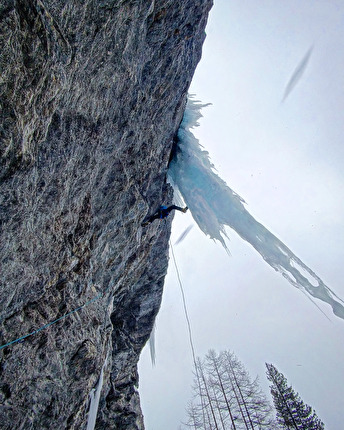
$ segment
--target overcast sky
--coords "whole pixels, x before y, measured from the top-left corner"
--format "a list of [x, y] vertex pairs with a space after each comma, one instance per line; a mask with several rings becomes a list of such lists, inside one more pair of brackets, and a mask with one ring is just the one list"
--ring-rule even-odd
[[[202, 59], [196, 71], [190, 92], [203, 102], [213, 104], [203, 110], [204, 117], [195, 133], [215, 164], [219, 174], [247, 203], [247, 210], [260, 222], [280, 239], [334, 291], [344, 299], [344, 172], [344, 2], [328, 0], [259, 0], [215, 0], [208, 24]], [[223, 248], [209, 240], [195, 225], [185, 240], [174, 248], [184, 286], [193, 332], [196, 354], [202, 356], [211, 348], [233, 350], [254, 378], [258, 373], [262, 387], [268, 391], [264, 362], [271, 362], [285, 375], [304, 401], [312, 406], [323, 421], [327, 430], [343, 429], [344, 410], [344, 322], [333, 315], [330, 306], [317, 302], [331, 322], [298, 290], [267, 265], [253, 248], [229, 229], [231, 258]], [[171, 259], [161, 309], [157, 319], [156, 342], [156, 366], [152, 368], [148, 347], [143, 352], [139, 367], [141, 400], [147, 430], [176, 430], [185, 416], [185, 407], [191, 395], [192, 371], [192, 358], [179, 286]], [[313, 44], [313, 50], [304, 74], [286, 100], [281, 104], [285, 89], [293, 73]], [[177, 213], [173, 223], [172, 244], [189, 224], [195, 224], [190, 214]]]

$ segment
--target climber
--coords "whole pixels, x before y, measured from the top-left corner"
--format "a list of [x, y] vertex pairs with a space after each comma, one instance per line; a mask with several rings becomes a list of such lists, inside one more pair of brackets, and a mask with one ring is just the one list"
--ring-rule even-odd
[[167, 217], [173, 209], [174, 210], [178, 210], [184, 213], [188, 210], [188, 207], [182, 208], [175, 205], [172, 205], [168, 207], [164, 206], [160, 206], [157, 210], [153, 215], [149, 215], [145, 218], [141, 224], [143, 226], [145, 226], [152, 222], [156, 219], [162, 219], [167, 218]]

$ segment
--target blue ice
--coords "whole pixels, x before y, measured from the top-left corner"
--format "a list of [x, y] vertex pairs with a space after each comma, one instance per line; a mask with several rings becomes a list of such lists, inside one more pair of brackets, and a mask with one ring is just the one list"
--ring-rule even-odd
[[344, 319], [344, 312], [343, 301], [307, 266], [282, 242], [260, 223], [253, 218], [244, 206], [244, 200], [236, 193], [218, 176], [206, 150], [200, 144], [190, 129], [199, 126], [198, 120], [202, 117], [201, 110], [205, 105], [189, 97], [183, 120], [178, 132], [178, 144], [169, 167], [169, 180], [175, 191], [176, 203], [181, 204], [180, 199], [188, 206], [193, 217], [201, 230], [212, 239], [220, 242], [229, 253], [226, 241], [226, 225], [234, 230], [243, 239], [251, 244], [271, 267], [280, 273], [294, 286], [307, 294], [309, 298], [313, 297], [321, 300], [331, 305], [335, 315]]

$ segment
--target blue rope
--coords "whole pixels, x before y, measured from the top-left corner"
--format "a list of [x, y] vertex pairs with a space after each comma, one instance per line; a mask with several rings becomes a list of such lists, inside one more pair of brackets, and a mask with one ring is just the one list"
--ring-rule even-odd
[[82, 305], [78, 307], [64, 315], [46, 324], [35, 330], [30, 333], [20, 337], [3, 345], [0, 346], [0, 350], [4, 348], [22, 341], [27, 338], [38, 333], [39, 332], [46, 329], [52, 325], [65, 318], [78, 311], [99, 299], [104, 295], [110, 287], [108, 287], [105, 291], [94, 298], [86, 302]]
[[[62, 316], [54, 320], [27, 334], [7, 343], [0, 346], [0, 350], [1, 350], [7, 347], [20, 342], [27, 338], [36, 334], [41, 331], [46, 329], [52, 325], [65, 318], [78, 311], [99, 299], [110, 289], [109, 285], [102, 294], [101, 292], [99, 295], [92, 299], [86, 302], [82, 305]], [[165, 219], [165, 226], [166, 224], [166, 217]]]

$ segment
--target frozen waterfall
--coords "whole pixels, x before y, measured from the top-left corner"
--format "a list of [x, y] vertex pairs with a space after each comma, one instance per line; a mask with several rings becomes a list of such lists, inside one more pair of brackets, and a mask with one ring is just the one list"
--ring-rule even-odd
[[199, 125], [198, 120], [202, 116], [200, 112], [205, 105], [189, 98], [182, 123], [178, 133], [178, 143], [172, 160], [169, 167], [169, 179], [175, 190], [176, 199], [180, 196], [189, 208], [194, 219], [202, 231], [212, 239], [219, 241], [229, 253], [226, 243], [226, 225], [237, 232], [241, 238], [250, 243], [261, 255], [268, 264], [283, 275], [290, 283], [312, 297], [317, 298], [331, 305], [335, 315], [344, 319], [344, 312], [343, 301], [308, 267], [283, 243], [260, 223], [253, 218], [244, 206], [244, 200], [231, 189], [227, 185], [215, 172], [208, 153], [201, 146], [198, 140], [192, 133], [191, 129]]

